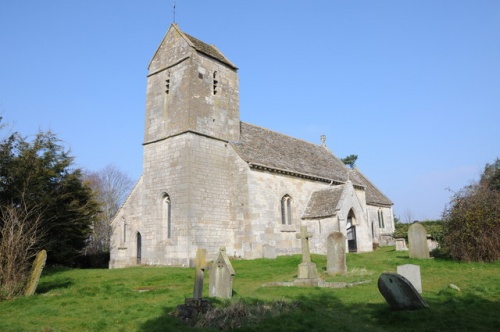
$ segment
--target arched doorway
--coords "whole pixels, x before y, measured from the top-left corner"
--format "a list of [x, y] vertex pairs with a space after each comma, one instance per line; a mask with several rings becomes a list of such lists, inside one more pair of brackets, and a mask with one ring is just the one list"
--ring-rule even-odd
[[141, 259], [142, 253], [141, 255], [142, 247], [142, 241], [140, 232], [137, 232], [137, 265], [141, 265]]
[[346, 228], [347, 234], [348, 248], [349, 252], [357, 252], [356, 231], [356, 219], [354, 214], [352, 210], [350, 210], [347, 219]]

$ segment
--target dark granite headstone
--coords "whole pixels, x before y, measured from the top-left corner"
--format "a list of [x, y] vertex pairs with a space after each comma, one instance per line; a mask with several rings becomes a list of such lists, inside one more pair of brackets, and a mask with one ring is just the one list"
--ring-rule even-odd
[[401, 275], [394, 273], [383, 273], [378, 280], [378, 289], [393, 310], [414, 310], [428, 307], [428, 305], [409, 281]]

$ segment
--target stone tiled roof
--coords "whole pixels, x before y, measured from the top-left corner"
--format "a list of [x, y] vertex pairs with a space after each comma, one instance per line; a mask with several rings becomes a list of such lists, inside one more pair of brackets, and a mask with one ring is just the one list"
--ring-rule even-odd
[[377, 205], [388, 206], [393, 205], [393, 202], [386, 196], [371, 182], [357, 169], [351, 170], [350, 177], [352, 182], [361, 183], [365, 188], [366, 203], [370, 205]]
[[324, 146], [314, 144], [295, 138], [253, 125], [241, 122], [241, 129], [240, 142], [231, 144], [243, 160], [249, 163], [251, 167], [261, 167], [286, 173], [288, 172], [294, 175], [315, 178], [324, 181], [332, 181], [338, 184], [347, 182], [348, 168]]
[[209, 45], [198, 39], [183, 32], [183, 33], [189, 40], [197, 51], [202, 53], [219, 61], [225, 64], [234, 69], [238, 68], [232, 63], [214, 46], [213, 45]]
[[336, 214], [337, 206], [341, 198], [344, 189], [344, 185], [338, 185], [327, 189], [314, 192], [311, 196], [309, 200], [308, 204], [302, 216], [303, 219], [319, 218], [323, 218], [332, 216]]

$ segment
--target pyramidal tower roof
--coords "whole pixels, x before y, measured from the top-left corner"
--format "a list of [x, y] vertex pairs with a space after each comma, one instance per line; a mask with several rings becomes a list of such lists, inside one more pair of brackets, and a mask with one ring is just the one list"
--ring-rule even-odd
[[[229, 60], [229, 59], [225, 57], [219, 49], [214, 45], [210, 45], [188, 34], [183, 32], [176, 23], [172, 23], [170, 27], [165, 35], [164, 40], [168, 34], [173, 30], [180, 34], [192, 48], [196, 50], [196, 51], [216, 60], [226, 65], [235, 70], [239, 69]], [[160, 46], [155, 53], [154, 59], [161, 46]]]

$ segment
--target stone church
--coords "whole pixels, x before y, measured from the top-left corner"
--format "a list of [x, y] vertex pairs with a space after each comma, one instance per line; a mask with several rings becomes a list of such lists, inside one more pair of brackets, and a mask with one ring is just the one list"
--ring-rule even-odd
[[349, 169], [326, 147], [324, 136], [318, 145], [240, 121], [238, 68], [217, 49], [183, 32], [176, 24], [172, 23], [148, 67], [144, 139], [143, 174], [113, 220], [110, 269], [144, 264], [191, 266], [198, 247], [206, 249], [208, 259], [214, 258], [223, 245], [230, 257], [249, 259], [301, 253], [301, 241], [295, 237], [304, 225], [312, 235], [310, 249], [312, 253], [326, 254], [326, 239], [334, 230], [346, 234], [350, 252], [368, 252], [378, 245], [385, 245], [391, 240], [394, 229], [392, 202], [357, 169]]

